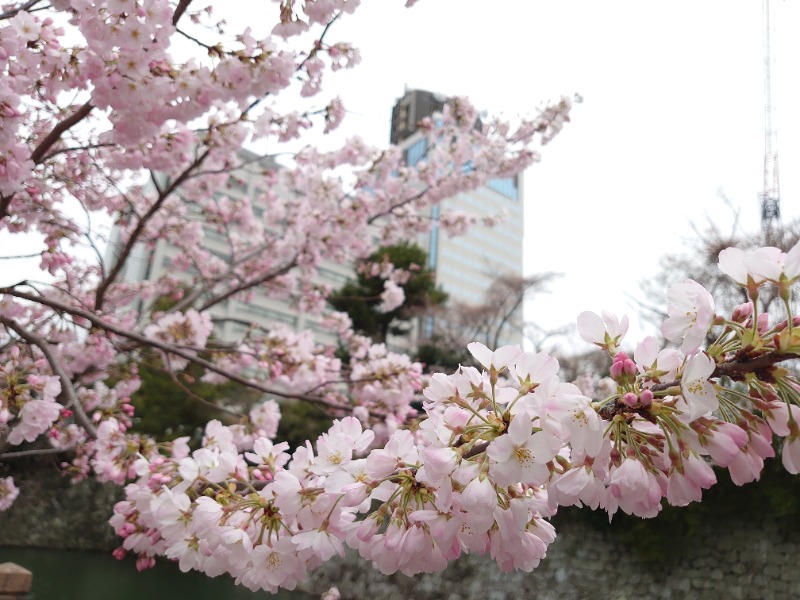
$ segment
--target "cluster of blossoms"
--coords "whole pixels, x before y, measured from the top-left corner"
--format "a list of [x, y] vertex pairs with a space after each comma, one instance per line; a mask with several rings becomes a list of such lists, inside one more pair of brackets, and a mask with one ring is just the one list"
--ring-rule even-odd
[[[800, 340], [788, 320], [770, 326], [754, 314], [752, 303], [736, 309], [733, 320], [716, 316], [712, 297], [697, 283], [689, 280], [670, 289], [669, 315], [662, 329], [682, 349], [660, 348], [652, 336], [639, 343], [631, 355], [621, 350], [628, 319], [583, 312], [578, 321], [581, 337], [609, 352], [612, 394], [594, 402], [576, 385], [560, 381], [557, 361], [545, 353], [528, 353], [513, 345], [491, 350], [476, 342], [468, 348], [483, 369], [462, 366], [454, 375], [434, 374], [424, 390], [426, 416], [413, 427], [395, 430], [384, 444], [375, 447], [374, 433], [351, 416], [334, 422], [330, 430], [290, 455], [286, 444], [257, 436], [251, 452], [237, 453], [235, 446], [214, 435], [198, 451], [142, 456], [132, 465], [139, 478], [126, 488], [127, 500], [118, 505], [111, 523], [124, 539], [120, 553], [135, 552], [144, 566], [159, 554], [178, 560], [183, 569], [194, 568], [213, 575], [226, 572], [251, 589], [293, 588], [312, 569], [351, 546], [384, 574], [439, 571], [463, 553], [489, 554], [503, 570], [532, 570], [544, 556], [556, 533], [547, 520], [561, 506], [577, 505], [653, 518], [665, 502], [679, 507], [698, 500], [717, 481], [713, 466], [727, 468], [737, 485], [758, 479], [765, 459], [773, 456], [772, 435], [785, 438], [781, 454], [787, 470], [796, 474], [800, 465], [800, 385], [779, 362], [799, 356]], [[779, 266], [773, 275], [752, 286], [753, 294], [766, 283], [787, 284], [788, 274]], [[721, 331], [704, 351], [699, 346], [715, 326]], [[786, 255], [775, 253], [776, 264], [784, 265]], [[745, 284], [760, 275], [748, 269]]]
[[[533, 570], [556, 535], [547, 520], [560, 506], [579, 505], [651, 517], [667, 502], [679, 506], [698, 500], [715, 481], [714, 465], [728, 469], [737, 484], [757, 479], [778, 435], [783, 463], [793, 473], [800, 471], [800, 383], [781, 362], [800, 357], [800, 336], [791, 305], [791, 288], [800, 276], [800, 249], [725, 250], [719, 266], [750, 298], [728, 318], [717, 314], [711, 295], [693, 280], [672, 287], [663, 335], [680, 349], [663, 348], [651, 337], [623, 352], [628, 319], [584, 312], [577, 322], [583, 338], [607, 351], [612, 366], [600, 386], [560, 381], [557, 362], [548, 354], [470, 344], [477, 365], [432, 376], [423, 389], [422, 365], [354, 332], [346, 316], [323, 314], [330, 289], [318, 280], [323, 259], [353, 265], [374, 253], [376, 238], [386, 245], [413, 238], [431, 226], [430, 209], [442, 200], [526, 168], [569, 119], [571, 100], [563, 99], [515, 126], [481, 117], [465, 99], [453, 98], [437, 116], [418, 123], [428, 151], [415, 165], [407, 165], [401, 148], [377, 149], [356, 138], [329, 152], [305, 146], [288, 165], [239, 151], [246, 140], [281, 151], [321, 118], [326, 132], [339, 125], [345, 111], [338, 97], [320, 108], [286, 111], [281, 107], [305, 105], [281, 96], [297, 86], [302, 100], [320, 92], [324, 72], [357, 65], [360, 55], [349, 43], [325, 41], [334, 20], [358, 7], [358, 0], [279, 1], [279, 23], [261, 40], [249, 29], [234, 36], [206, 10], [193, 10], [191, 0], [54, 0], [44, 7], [34, 0], [0, 8], [0, 235], [41, 235], [40, 276], [0, 287], [0, 461], [37, 453], [67, 454], [65, 474], [126, 484], [127, 499], [117, 506], [111, 523], [124, 540], [116, 555], [134, 553], [143, 568], [162, 555], [210, 575], [228, 573], [252, 589], [292, 588], [312, 569], [351, 546], [384, 573], [437, 571], [463, 553], [489, 554], [503, 569]], [[131, 431], [135, 418], [131, 397], [141, 384], [136, 365], [149, 350], [161, 357], [164, 370], [178, 381], [191, 363], [208, 383], [237, 382], [272, 397], [311, 400], [340, 418], [318, 440], [291, 451], [287, 443], [274, 441], [281, 410], [273, 399], [258, 403], [237, 423], [210, 422], [198, 449], [185, 438], [162, 444]], [[349, 360], [310, 334], [238, 320], [247, 332], [232, 341], [211, 334], [228, 323], [221, 308], [261, 297], [291, 302], [310, 320], [336, 334]], [[370, 268], [386, 279], [380, 310], [397, 308], [408, 272], [383, 263]], [[169, 269], [152, 282], [124, 279], [163, 248]], [[758, 311], [762, 287], [775, 286], [787, 312], [781, 321]], [[450, 234], [462, 233], [478, 216], [442, 213], [437, 227]], [[8, 508], [19, 494], [12, 477], [0, 477], [0, 511]], [[317, 27], [320, 35], [306, 48], [291, 48], [287, 38]], [[171, 42], [177, 38], [200, 49], [197, 57], [177, 59]], [[98, 213], [114, 218], [113, 240], [92, 229]], [[111, 248], [104, 260], [89, 261], [73, 248], [106, 246]], [[246, 174], [253, 194], [233, 193], [238, 175]], [[78, 205], [87, 217], [81, 221], [66, 207]], [[411, 406], [422, 400], [425, 416]]]
[[422, 270], [420, 266], [413, 263], [406, 270], [397, 267], [389, 261], [386, 255], [381, 262], [365, 262], [360, 265], [358, 271], [370, 277], [379, 277], [384, 279], [384, 290], [380, 295], [381, 301], [376, 310], [383, 313], [390, 312], [401, 306], [405, 300], [405, 291], [401, 286], [408, 282], [413, 273]]
[[43, 434], [49, 431], [54, 422], [59, 418], [62, 410], [68, 409], [58, 402], [57, 398], [61, 391], [61, 384], [57, 376], [44, 376], [29, 372], [31, 366], [30, 361], [20, 356], [20, 348], [15, 346], [8, 353], [8, 362], [0, 366], [0, 438], [5, 439], [12, 445], [18, 445], [24, 442], [34, 442]]

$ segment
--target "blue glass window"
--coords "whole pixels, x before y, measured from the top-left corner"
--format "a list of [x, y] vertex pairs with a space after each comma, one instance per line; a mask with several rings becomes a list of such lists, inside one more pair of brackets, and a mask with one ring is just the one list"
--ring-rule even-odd
[[492, 179], [487, 183], [488, 187], [510, 199], [514, 200], [518, 200], [519, 196], [519, 192], [517, 182], [517, 175], [509, 177]]
[[406, 151], [406, 164], [409, 166], [414, 166], [423, 158], [424, 158], [427, 152], [427, 139], [420, 139], [409, 147]]

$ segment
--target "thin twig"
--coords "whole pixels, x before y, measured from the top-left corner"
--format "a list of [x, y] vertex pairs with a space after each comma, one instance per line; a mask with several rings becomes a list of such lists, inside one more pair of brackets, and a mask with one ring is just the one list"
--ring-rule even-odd
[[43, 0], [29, 0], [21, 5], [17, 7], [4, 12], [0, 14], [0, 20], [6, 20], [14, 17], [20, 12], [31, 11], [29, 10]]
[[0, 453], [0, 460], [7, 460], [11, 459], [54, 454], [69, 452], [72, 449], [50, 448], [44, 448], [42, 449], [36, 449], [12, 452]]
[[19, 255], [5, 256], [0, 256], [0, 260], [4, 260], [23, 259], [41, 257], [42, 252], [35, 252], [35, 253]]

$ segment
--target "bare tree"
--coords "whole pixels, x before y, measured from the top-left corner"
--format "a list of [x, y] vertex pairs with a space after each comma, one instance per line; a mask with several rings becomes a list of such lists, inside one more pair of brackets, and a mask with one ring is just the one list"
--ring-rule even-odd
[[[524, 336], [530, 325], [524, 322], [523, 309], [525, 300], [534, 294], [545, 291], [548, 284], [559, 274], [545, 273], [527, 277], [506, 273], [497, 275], [479, 305], [450, 301], [446, 306], [435, 309], [432, 315], [433, 327], [426, 342], [421, 346], [421, 358], [427, 362], [456, 363], [469, 361], [464, 349], [470, 341], [479, 341], [491, 348], [496, 348], [508, 340]], [[422, 355], [427, 349], [429, 356]]]
[[[728, 230], [709, 218], [704, 227], [692, 226], [693, 234], [687, 239], [684, 251], [664, 255], [660, 261], [660, 272], [639, 284], [645, 300], [634, 299], [639, 305], [643, 317], [659, 325], [667, 316], [666, 310], [667, 300], [666, 291], [671, 284], [690, 278], [701, 284], [714, 296], [719, 314], [729, 314], [737, 306], [747, 301], [746, 292], [718, 269], [718, 255], [724, 248], [735, 247], [745, 250], [766, 246], [762, 232], [748, 233], [740, 231], [737, 212], [732, 208], [734, 220]], [[773, 242], [779, 243], [780, 249], [787, 250], [800, 240], [800, 221], [793, 221], [782, 226], [777, 236], [773, 236]], [[764, 287], [759, 294], [760, 312], [776, 309], [777, 290], [773, 287]]]

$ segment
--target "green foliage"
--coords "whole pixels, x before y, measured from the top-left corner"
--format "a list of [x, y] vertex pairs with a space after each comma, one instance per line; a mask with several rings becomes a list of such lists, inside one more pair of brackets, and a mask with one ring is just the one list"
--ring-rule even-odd
[[405, 294], [405, 302], [395, 310], [384, 313], [379, 312], [377, 308], [381, 302], [380, 296], [384, 289], [384, 279], [378, 276], [372, 277], [359, 273], [356, 281], [349, 282], [329, 297], [328, 302], [332, 307], [349, 315], [357, 332], [369, 336], [378, 341], [385, 341], [389, 334], [400, 335], [407, 331], [402, 322], [411, 318], [420, 311], [433, 306], [443, 304], [447, 298], [447, 293], [436, 287], [433, 273], [424, 266], [427, 262], [427, 253], [416, 244], [406, 242], [398, 245], [384, 247], [369, 256], [365, 262], [372, 263], [390, 262], [398, 268], [408, 270], [419, 268], [402, 287]]
[[142, 382], [140, 389], [132, 395], [132, 402], [136, 410], [133, 430], [150, 435], [160, 441], [169, 440], [182, 436], [198, 436], [207, 422], [213, 418], [228, 423], [231, 416], [214, 408], [212, 404], [225, 404], [234, 399], [239, 407], [258, 400], [253, 391], [234, 383], [215, 385], [200, 381], [203, 370], [192, 363], [182, 372], [172, 375], [163, 369], [160, 356], [150, 351], [138, 365], [138, 369]]
[[426, 371], [439, 370], [451, 371], [456, 369], [461, 365], [468, 365], [474, 363], [471, 356], [465, 349], [458, 349], [449, 347], [434, 336], [427, 342], [420, 345], [417, 351], [415, 359], [426, 365]]
[[332, 422], [332, 418], [319, 408], [307, 402], [289, 400], [281, 403], [281, 418], [276, 439], [280, 441], [286, 441], [292, 449], [304, 445], [306, 439], [314, 443], [320, 434], [328, 430]]

